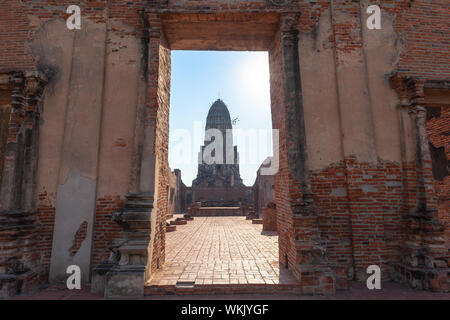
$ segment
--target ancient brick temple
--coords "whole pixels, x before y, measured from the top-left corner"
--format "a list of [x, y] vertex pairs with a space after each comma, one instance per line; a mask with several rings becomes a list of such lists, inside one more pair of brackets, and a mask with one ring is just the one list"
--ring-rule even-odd
[[[43, 283], [65, 281], [69, 264], [80, 266], [83, 281], [108, 297], [143, 295], [146, 281], [164, 264], [166, 219], [169, 189], [168, 145], [170, 100], [171, 50], [261, 50], [269, 52], [272, 125], [279, 133], [274, 157], [280, 164], [273, 185], [279, 238], [279, 261], [298, 281], [302, 294], [332, 294], [347, 287], [347, 280], [365, 281], [368, 265], [380, 265], [383, 280], [394, 280], [422, 290], [449, 291], [450, 204], [449, 143], [450, 71], [450, 10], [447, 0], [326, 0], [322, 1], [300, 0], [194, 0], [87, 0], [77, 2], [81, 10], [81, 29], [67, 29], [67, 9], [75, 1], [25, 0], [1, 0], [0, 5], [0, 156], [1, 172], [0, 199], [0, 293], [2, 297], [33, 291]], [[378, 5], [381, 10], [381, 29], [367, 27], [369, 5]]]
[[239, 167], [239, 156], [237, 148], [233, 143], [233, 136], [231, 118], [227, 107], [223, 101], [219, 99], [212, 104], [209, 110], [206, 121], [205, 132], [205, 142], [199, 154], [199, 160], [197, 176], [193, 181], [190, 189], [193, 202], [199, 202], [206, 207], [225, 207], [240, 206], [240, 202], [252, 202], [250, 190], [244, 185], [240, 176]]

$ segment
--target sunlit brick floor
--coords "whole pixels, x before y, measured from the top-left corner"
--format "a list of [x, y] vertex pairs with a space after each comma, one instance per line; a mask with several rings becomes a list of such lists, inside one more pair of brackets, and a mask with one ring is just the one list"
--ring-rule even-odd
[[178, 225], [176, 231], [166, 233], [166, 262], [161, 271], [157, 272], [148, 285], [168, 286], [177, 284], [213, 285], [240, 284], [293, 284], [297, 282], [286, 269], [279, 267], [278, 256], [278, 238], [275, 232], [262, 232], [262, 224], [252, 224], [252, 220], [247, 220], [243, 217], [197, 217], [192, 221], [188, 221], [188, 225]]

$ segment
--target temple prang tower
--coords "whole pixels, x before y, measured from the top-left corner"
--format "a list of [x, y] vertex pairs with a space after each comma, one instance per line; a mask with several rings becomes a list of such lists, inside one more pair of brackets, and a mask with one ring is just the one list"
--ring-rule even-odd
[[201, 202], [203, 206], [223, 206], [227, 207], [234, 206], [240, 206], [240, 203], [252, 201], [248, 196], [247, 187], [243, 184], [239, 169], [239, 157], [237, 146], [233, 146], [233, 138], [231, 118], [228, 108], [222, 100], [218, 99], [212, 105], [208, 113], [205, 128], [205, 141], [199, 153], [199, 160], [197, 177], [192, 183], [193, 202]]
[[[218, 99], [212, 105], [208, 113], [207, 120], [205, 128], [205, 132], [210, 132], [211, 138], [207, 133], [205, 136], [205, 141], [199, 153], [199, 160], [197, 177], [192, 184], [194, 186], [243, 186], [242, 180], [240, 176], [239, 167], [239, 155], [237, 150], [237, 146], [233, 146], [233, 137], [231, 119], [227, 107], [222, 100]], [[222, 148], [222, 154], [216, 154], [221, 146]], [[210, 163], [206, 160], [209, 156], [212, 158]], [[217, 135], [221, 136], [217, 142]], [[215, 146], [212, 145], [216, 142]]]

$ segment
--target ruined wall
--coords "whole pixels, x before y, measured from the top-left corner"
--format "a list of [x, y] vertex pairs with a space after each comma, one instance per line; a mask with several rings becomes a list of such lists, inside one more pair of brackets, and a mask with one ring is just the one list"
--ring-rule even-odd
[[[70, 31], [65, 27], [66, 9], [72, 3], [66, 2], [52, 3], [44, 1], [38, 6], [30, 1], [8, 1], [8, 20], [23, 20], [24, 24], [17, 24], [15, 40], [20, 46], [13, 45], [11, 31], [3, 34], [2, 58], [0, 68], [5, 70], [12, 67], [44, 70], [51, 79], [43, 102], [44, 108], [41, 124], [41, 136], [38, 181], [38, 222], [41, 227], [39, 244], [42, 264], [49, 270], [52, 264], [52, 282], [65, 278], [65, 266], [76, 263], [82, 267], [83, 281], [88, 281], [89, 270], [109, 256], [108, 244], [117, 236], [120, 229], [112, 219], [112, 214], [124, 205], [124, 198], [130, 187], [130, 169], [134, 160], [132, 156], [136, 142], [135, 125], [143, 119], [136, 120], [136, 106], [145, 103], [144, 91], [150, 71], [148, 60], [158, 54], [148, 48], [148, 32], [143, 25], [142, 2], [104, 1], [80, 4], [82, 12], [82, 31]], [[162, 250], [164, 242], [158, 241], [158, 255]], [[158, 238], [165, 235], [159, 224]], [[160, 127], [164, 128], [166, 124], [162, 119]], [[160, 83], [151, 82], [155, 88]], [[168, 117], [168, 106], [164, 117]], [[161, 166], [167, 166], [164, 159]], [[164, 210], [160, 202], [159, 210]], [[150, 177], [143, 182], [148, 184]], [[71, 189], [69, 181], [73, 181]]]
[[[386, 271], [386, 255], [392, 254], [385, 241], [390, 241], [399, 221], [401, 197], [399, 135], [396, 105], [399, 100], [387, 81], [389, 74], [394, 71], [399, 50], [396, 46], [397, 37], [392, 29], [392, 17], [383, 14], [383, 30], [374, 32], [361, 27], [359, 15], [364, 22], [366, 16], [358, 3], [345, 4], [338, 1], [323, 12], [316, 26], [300, 35], [300, 54], [309, 161], [312, 172], [311, 181], [315, 200], [324, 214], [320, 219], [322, 235], [327, 242], [328, 260], [333, 265], [346, 266], [343, 276], [353, 277], [356, 268], [357, 277], [363, 279], [366, 265], [378, 264]], [[394, 230], [384, 230], [385, 221], [391, 226]]]
[[117, 223], [112, 220], [112, 214], [124, 205], [124, 197], [127, 193], [130, 183], [130, 175], [135, 131], [134, 127], [138, 102], [138, 90], [140, 78], [146, 65], [143, 60], [145, 55], [138, 27], [123, 22], [115, 17], [111, 17], [108, 26], [105, 69], [101, 137], [98, 163], [99, 161], [97, 192], [97, 198], [94, 235], [94, 243], [91, 267], [95, 267], [99, 263], [108, 257], [109, 251], [106, 246], [116, 238], [120, 229]]
[[[24, 1], [20, 13], [28, 18], [29, 41], [22, 40], [25, 53], [12, 55], [15, 59], [23, 56], [32, 57], [36, 68], [46, 71], [51, 79], [43, 104], [38, 182], [39, 201], [38, 208], [38, 219], [41, 226], [40, 239], [41, 263], [49, 269], [52, 250], [57, 250], [52, 257], [63, 264], [56, 273], [65, 277], [65, 266], [75, 263], [82, 266], [84, 282], [88, 279], [90, 269], [108, 256], [107, 244], [115, 238], [119, 229], [117, 223], [111, 220], [112, 213], [123, 205], [123, 197], [128, 192], [130, 166], [133, 143], [138, 80], [142, 68], [147, 66], [141, 62], [144, 57], [139, 26], [142, 19], [137, 9], [132, 6], [123, 11], [120, 1], [113, 1], [107, 9], [105, 1], [94, 8], [82, 7], [83, 16], [82, 25], [84, 32], [69, 31], [65, 26], [66, 4], [34, 7], [30, 2]], [[76, 188], [68, 191], [70, 201], [64, 198], [64, 185], [68, 185], [66, 178], [72, 170], [78, 171], [71, 179], [77, 179]], [[87, 226], [86, 231], [82, 237], [77, 236], [81, 226]], [[59, 235], [54, 239], [53, 234], [55, 217]], [[83, 211], [83, 215], [69, 211], [69, 207]], [[10, 1], [10, 5], [19, 6], [18, 2]], [[77, 197], [78, 192], [87, 193]], [[106, 22], [108, 14], [110, 19]], [[79, 185], [84, 181], [84, 186]]]
[[281, 264], [290, 269], [294, 268], [295, 260], [295, 253], [291, 239], [295, 239], [292, 218], [292, 214], [289, 195], [290, 172], [289, 172], [286, 148], [287, 148], [285, 140], [286, 138], [284, 112], [283, 108], [284, 104], [283, 85], [284, 87], [281, 60], [281, 40], [279, 34], [274, 40], [274, 46], [269, 52], [270, 79], [272, 115], [272, 128], [280, 130], [279, 169], [275, 177], [275, 199], [277, 207], [277, 224], [279, 239], [279, 260]]
[[[39, 257], [34, 257], [48, 270], [54, 258], [54, 279], [61, 279], [67, 264], [82, 264], [85, 282], [90, 268], [108, 257], [107, 244], [117, 235], [118, 227], [111, 219], [111, 214], [123, 205], [123, 198], [133, 183], [130, 177], [136, 143], [137, 109], [148, 94], [148, 118], [143, 121], [157, 139], [150, 149], [156, 156], [156, 175], [144, 171], [142, 184], [155, 192], [155, 207], [152, 219], [152, 272], [164, 262], [164, 218], [166, 214], [168, 175], [167, 153], [170, 74], [170, 50], [160, 31], [161, 25], [157, 13], [149, 15], [149, 25], [145, 25], [140, 10], [150, 4], [146, 1], [85, 1], [80, 4], [83, 14], [82, 31], [68, 31], [65, 25], [66, 9], [73, 1], [4, 0], [0, 5], [0, 71], [41, 70], [49, 76], [41, 115], [37, 190], [39, 235]], [[320, 235], [326, 244], [329, 263], [341, 278], [363, 278], [367, 264], [380, 264], [386, 276], [389, 265], [399, 262], [401, 240], [401, 217], [415, 210], [420, 196], [418, 181], [423, 174], [416, 164], [416, 144], [415, 119], [408, 108], [400, 106], [398, 94], [390, 87], [389, 78], [391, 74], [428, 80], [450, 79], [450, 33], [448, 0], [365, 1], [353, 2], [337, 0], [317, 3], [297, 1], [302, 13], [298, 27], [302, 93], [311, 184], [314, 200], [321, 212], [319, 223]], [[270, 49], [271, 94], [273, 127], [281, 130], [280, 143], [280, 169], [275, 179], [281, 263], [294, 270], [301, 261], [302, 248], [299, 244], [306, 231], [315, 228], [315, 221], [293, 217], [293, 210], [303, 195], [300, 184], [290, 169], [292, 142], [287, 134], [290, 109], [285, 105], [281, 39], [278, 31]], [[267, 10], [271, 8], [266, 1], [191, 1], [177, 0], [150, 5], [195, 12], [201, 10], [216, 12]], [[447, 107], [436, 105], [440, 110], [441, 117], [429, 116], [427, 125], [433, 159], [442, 158], [442, 146], [448, 161]], [[433, 164], [439, 220], [448, 224], [448, 176], [442, 178], [442, 165]], [[365, 8], [369, 3], [382, 5], [382, 30], [365, 29]]]
[[[399, 248], [405, 240], [401, 237], [403, 216], [417, 209], [417, 183], [414, 118], [404, 109], [398, 107], [400, 102], [397, 92], [390, 86], [389, 77], [395, 73], [426, 78], [430, 80], [448, 78], [449, 63], [448, 56], [447, 26], [442, 23], [448, 19], [449, 12], [443, 3], [433, 3], [429, 1], [399, 2], [382, 2], [382, 30], [369, 30], [360, 25], [367, 17], [364, 10], [370, 2], [353, 3], [335, 2], [319, 14], [318, 23], [311, 28], [300, 27], [300, 56], [309, 160], [311, 172], [311, 181], [315, 200], [324, 214], [320, 219], [321, 233], [327, 244], [328, 260], [340, 277], [363, 279], [365, 267], [370, 264], [381, 265], [385, 279], [389, 278], [390, 266], [399, 263]], [[445, 222], [447, 218], [442, 214], [447, 204], [442, 199], [439, 205], [440, 221]], [[417, 21], [417, 29], [411, 22], [413, 15]], [[434, 19], [425, 19], [426, 14], [432, 15]], [[436, 185], [438, 190], [443, 187]]]

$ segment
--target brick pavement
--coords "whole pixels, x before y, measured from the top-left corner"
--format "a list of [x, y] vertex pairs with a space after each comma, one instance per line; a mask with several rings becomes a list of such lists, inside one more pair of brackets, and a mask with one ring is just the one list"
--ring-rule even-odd
[[273, 232], [262, 232], [262, 225], [256, 225], [242, 217], [196, 217], [194, 221], [189, 221], [187, 225], [177, 226], [177, 231], [166, 234], [166, 262], [161, 271], [157, 272], [147, 286], [171, 286], [206, 285], [210, 284], [217, 285], [234, 285], [241, 284], [245, 285], [270, 284], [297, 284], [296, 280], [290, 275], [289, 271], [279, 267], [278, 256], [278, 236]]

